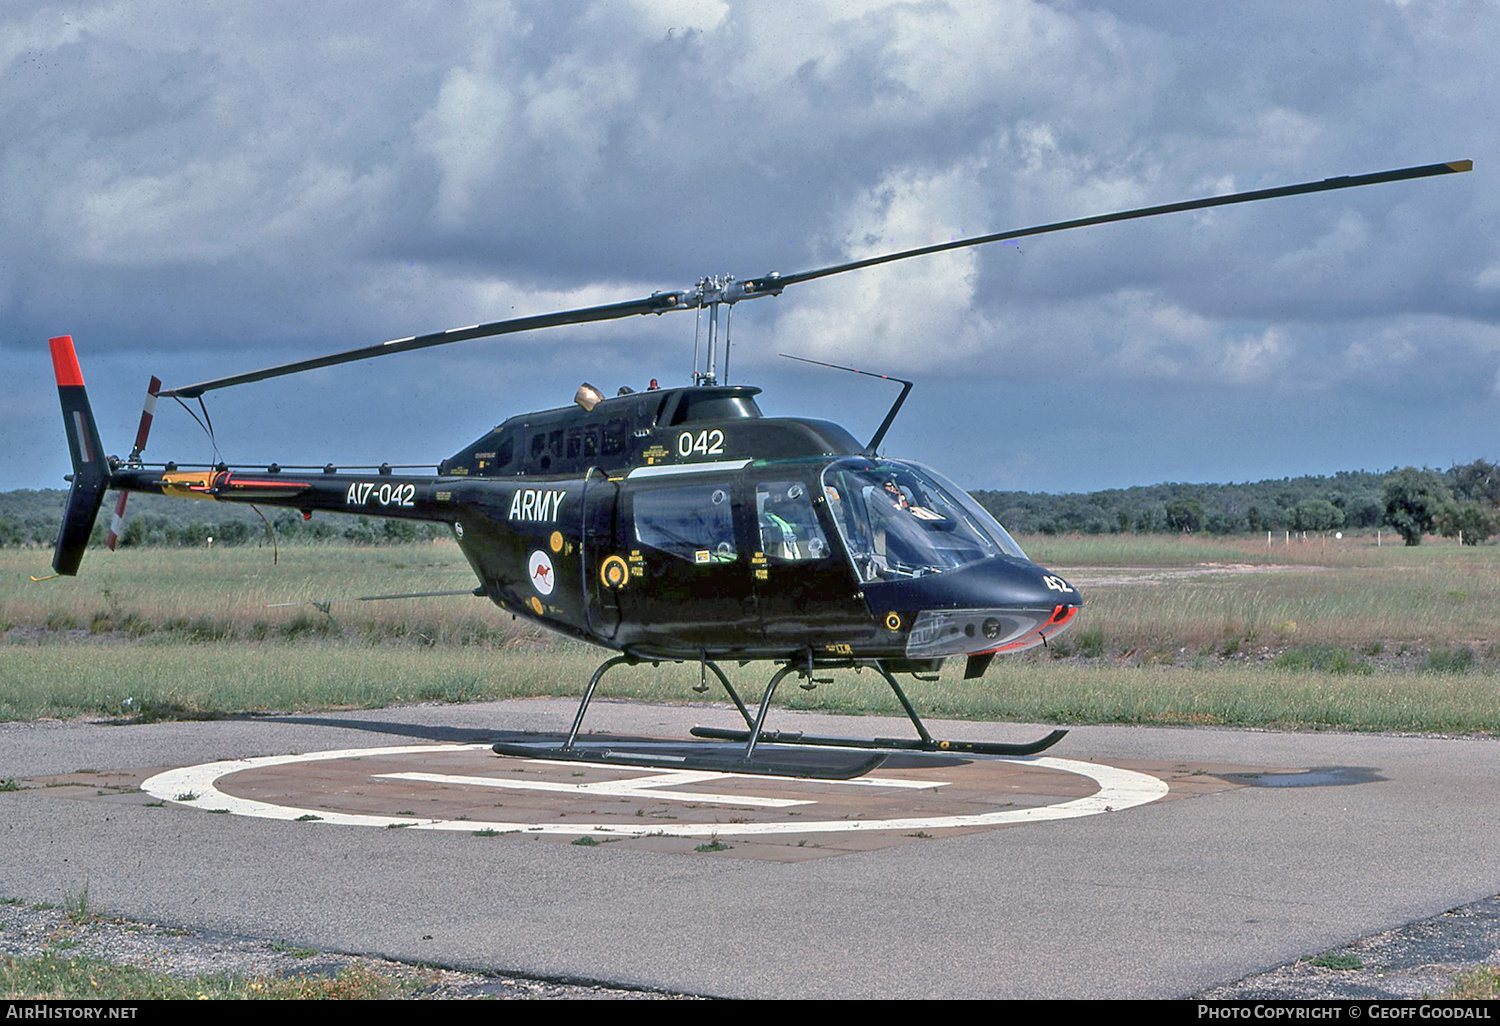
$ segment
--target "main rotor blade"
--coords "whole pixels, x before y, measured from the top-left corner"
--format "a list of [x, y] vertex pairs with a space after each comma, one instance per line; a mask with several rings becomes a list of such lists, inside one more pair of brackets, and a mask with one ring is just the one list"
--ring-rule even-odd
[[160, 391], [161, 396], [195, 398], [207, 391], [375, 357], [468, 340], [571, 324], [601, 321], [687, 308], [691, 302], [691, 295], [680, 292], [667, 292], [618, 303], [493, 322], [393, 340], [378, 344]]
[[1101, 224], [1142, 218], [1171, 213], [1326, 191], [1468, 171], [1473, 167], [1470, 159], [1353, 176], [1342, 176], [1318, 181], [1147, 207], [1036, 226], [930, 245], [786, 275], [772, 274], [745, 281], [742, 287], [746, 295], [778, 292], [786, 286], [850, 271], [934, 253]]
[[705, 279], [692, 289], [654, 293], [648, 297], [611, 304], [487, 323], [405, 338], [161, 391], [162, 396], [195, 398], [210, 390], [401, 352], [481, 338], [571, 324], [593, 322], [692, 308], [723, 302], [731, 304], [746, 299], [778, 294], [787, 286], [850, 271], [934, 253], [1107, 223], [1165, 214], [1472, 170], [1472, 161], [1462, 160], [1355, 176], [1349, 176], [1129, 210], [940, 243], [785, 275], [775, 273], [727, 285], [717, 279]]

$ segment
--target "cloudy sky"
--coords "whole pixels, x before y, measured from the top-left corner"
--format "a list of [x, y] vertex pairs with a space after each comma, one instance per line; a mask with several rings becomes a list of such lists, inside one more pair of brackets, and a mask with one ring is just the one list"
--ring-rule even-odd
[[[416, 333], [687, 288], [703, 275], [790, 272], [889, 250], [1142, 205], [1470, 157], [1472, 173], [1101, 227], [936, 256], [811, 283], [736, 308], [731, 378], [762, 386], [765, 413], [832, 418], [868, 438], [893, 397], [891, 386], [776, 358], [785, 351], [918, 379], [886, 450], [934, 464], [969, 487], [1075, 492], [1163, 481], [1226, 481], [1500, 456], [1499, 7], [1495, 2], [1348, 0], [1231, 3], [637, 0], [585, 3], [455, 0], [192, 3], [169, 0], [4, 0], [0, 15], [0, 343], [9, 400], [0, 405], [0, 488], [60, 486], [68, 465], [45, 340], [73, 334], [108, 449], [127, 452], [149, 375], [170, 386]], [[567, 404], [576, 386], [688, 382], [695, 317], [673, 313], [459, 344], [209, 394], [221, 455], [231, 461], [436, 463], [512, 413]], [[163, 402], [147, 458], [206, 461], [208, 440], [183, 410]]]

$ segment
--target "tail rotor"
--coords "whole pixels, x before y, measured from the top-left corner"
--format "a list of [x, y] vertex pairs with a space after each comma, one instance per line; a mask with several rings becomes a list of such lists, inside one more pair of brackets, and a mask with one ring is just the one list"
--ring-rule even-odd
[[[133, 466], [137, 464], [145, 447], [153, 419], [158, 395], [162, 384], [159, 378], [151, 376], [134, 446], [128, 463]], [[122, 490], [116, 503], [106, 540], [107, 547], [114, 552], [120, 537], [123, 535], [126, 519], [126, 506], [129, 493]]]

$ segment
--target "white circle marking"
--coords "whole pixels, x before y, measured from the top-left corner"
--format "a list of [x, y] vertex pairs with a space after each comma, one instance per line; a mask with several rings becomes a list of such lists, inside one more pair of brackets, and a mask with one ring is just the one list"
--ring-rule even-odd
[[532, 552], [529, 562], [529, 575], [532, 586], [543, 596], [550, 595], [554, 589], [555, 585], [553, 564], [547, 553], [541, 550]]
[[[490, 746], [452, 744], [339, 750], [223, 761], [165, 771], [144, 781], [141, 790], [163, 801], [244, 816], [290, 821], [309, 816], [330, 824], [470, 832], [481, 830], [567, 835], [606, 833], [629, 838], [662, 833], [660, 825], [527, 823], [437, 819], [348, 813], [292, 807], [227, 795], [217, 789], [216, 782], [224, 776], [256, 768], [360, 757], [484, 750]], [[1158, 800], [1168, 794], [1168, 784], [1148, 774], [1098, 764], [1048, 757], [1023, 757], [1004, 761], [1080, 775], [1098, 782], [1100, 790], [1089, 796], [1053, 805], [978, 814], [875, 820], [800, 821], [795, 823], [744, 823], [674, 824], [666, 833], [678, 836], [734, 836], [844, 832], [858, 830], [916, 830], [999, 825], [1067, 819], [1126, 809]], [[724, 778], [763, 779], [756, 776], [724, 773]], [[645, 774], [659, 771], [642, 767]]]

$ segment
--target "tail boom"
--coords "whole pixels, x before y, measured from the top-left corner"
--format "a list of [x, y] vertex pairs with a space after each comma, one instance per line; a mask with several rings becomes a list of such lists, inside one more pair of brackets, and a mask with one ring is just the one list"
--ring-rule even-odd
[[278, 470], [221, 469], [188, 470], [137, 468], [116, 468], [111, 485], [127, 491], [149, 492], [170, 497], [295, 508], [305, 514], [317, 511], [450, 523], [460, 507], [455, 492], [470, 485], [467, 479], [385, 474], [342, 474], [335, 472], [294, 473]]

